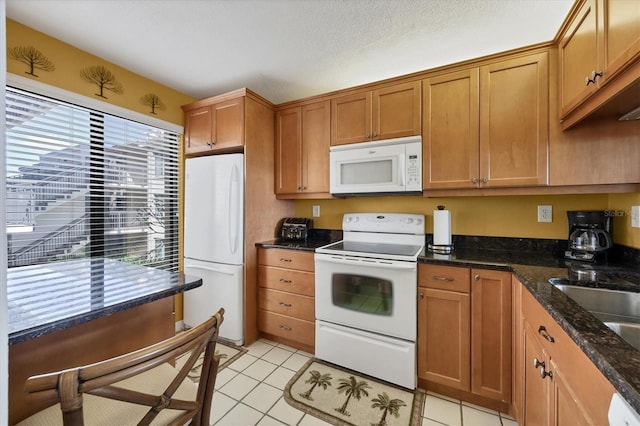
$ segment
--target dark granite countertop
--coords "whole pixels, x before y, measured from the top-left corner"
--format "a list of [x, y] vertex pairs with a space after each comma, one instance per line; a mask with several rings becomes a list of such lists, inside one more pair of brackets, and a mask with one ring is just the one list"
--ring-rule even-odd
[[[502, 250], [486, 250], [462, 248], [456, 250], [450, 255], [440, 255], [424, 251], [419, 258], [419, 262], [444, 264], [455, 266], [486, 268], [511, 271], [580, 348], [636, 411], [640, 413], [640, 351], [632, 346], [603, 324], [603, 322], [581, 307], [561, 291], [549, 283], [549, 278], [569, 278], [576, 266], [545, 251], [541, 252]], [[601, 274], [619, 274], [627, 277], [622, 289], [640, 292], [640, 270], [633, 266], [618, 264], [606, 264], [602, 265], [585, 265], [588, 269]], [[620, 289], [613, 285], [610, 289]]]
[[316, 229], [312, 229], [309, 238], [306, 240], [291, 240], [275, 239], [256, 243], [256, 247], [269, 248], [279, 248], [314, 252], [318, 248], [331, 243], [342, 239], [342, 231], [334, 230]]
[[125, 263], [110, 259], [96, 258], [86, 258], [75, 260], [13, 268], [9, 268], [7, 274], [7, 284], [9, 319], [9, 345], [24, 341], [108, 315], [180, 293], [201, 286], [203, 281], [197, 277]]

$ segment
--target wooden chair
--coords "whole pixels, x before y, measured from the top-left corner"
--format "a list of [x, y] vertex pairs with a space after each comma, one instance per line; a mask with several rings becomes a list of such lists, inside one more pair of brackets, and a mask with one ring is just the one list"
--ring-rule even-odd
[[[198, 326], [158, 343], [127, 354], [89, 365], [31, 377], [26, 381], [25, 388], [31, 400], [55, 404], [22, 421], [19, 425], [51, 425], [55, 424], [74, 425], [94, 424], [117, 425], [140, 424], [183, 425], [187, 424], [208, 426], [214, 387], [220, 359], [214, 355], [220, 325], [223, 321], [224, 309], [221, 308], [213, 317]], [[204, 350], [203, 362], [198, 385], [186, 377]], [[186, 361], [180, 368], [174, 367], [176, 358], [184, 354]]]

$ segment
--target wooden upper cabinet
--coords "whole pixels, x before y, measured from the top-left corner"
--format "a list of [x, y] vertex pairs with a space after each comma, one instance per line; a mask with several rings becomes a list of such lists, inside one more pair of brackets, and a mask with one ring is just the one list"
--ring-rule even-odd
[[211, 141], [213, 114], [210, 107], [208, 106], [186, 111], [185, 112], [184, 147], [185, 154], [192, 154], [209, 151], [211, 150]]
[[240, 148], [244, 145], [244, 96], [208, 105], [192, 108], [188, 105], [184, 106], [185, 116], [184, 150], [186, 155], [212, 153], [218, 150], [226, 150]]
[[548, 106], [549, 99], [548, 58], [547, 52], [543, 52], [494, 63], [480, 68], [480, 152], [479, 185], [483, 187], [534, 186], [548, 184], [549, 111]]
[[331, 117], [330, 108], [330, 101], [324, 101], [308, 105], [302, 106], [302, 190], [307, 193], [329, 193], [329, 158], [330, 136], [330, 121]]
[[371, 140], [371, 106], [372, 92], [364, 92], [362, 93], [338, 97], [331, 100], [331, 145], [339, 145], [369, 141]]
[[276, 139], [275, 154], [275, 190], [276, 194], [294, 194], [300, 190], [300, 179], [302, 139], [301, 107], [295, 107], [276, 112], [276, 124], [275, 135]]
[[603, 16], [604, 22], [604, 52], [603, 59], [605, 72], [609, 78], [619, 72], [633, 61], [640, 58], [640, 3], [636, 0], [604, 0]]
[[380, 139], [378, 140], [402, 137], [420, 135], [421, 131], [421, 85], [420, 81], [415, 81], [374, 90], [372, 96], [372, 127], [373, 131], [372, 136], [373, 140]]
[[448, 74], [423, 80], [423, 189], [472, 188], [477, 186], [479, 158], [479, 89], [478, 68]]
[[316, 196], [326, 196], [329, 192], [329, 156], [330, 134], [330, 101], [323, 101], [311, 104], [279, 111], [276, 115], [276, 157], [275, 190], [279, 198], [308, 198]]
[[507, 187], [547, 185], [548, 178], [548, 60], [546, 51], [493, 63], [488, 65], [434, 77], [423, 80], [423, 186], [425, 190], [432, 189]]
[[221, 149], [244, 146], [244, 98], [242, 97], [221, 102], [212, 106], [214, 120], [213, 125], [213, 141], [214, 149]]
[[[640, 59], [640, 3], [636, 0], [584, 0], [568, 26], [559, 43], [560, 63], [560, 113], [564, 128], [570, 127], [603, 105], [632, 84], [638, 84], [638, 63]], [[608, 90], [601, 90], [607, 85], [612, 85]]]
[[339, 145], [401, 137], [419, 135], [421, 130], [421, 89], [420, 80], [381, 88], [375, 90], [337, 97], [331, 100], [331, 145]]
[[[560, 42], [559, 48], [561, 64], [560, 69], [560, 90], [561, 116], [565, 115], [594, 90], [595, 84], [590, 82], [587, 86], [587, 79], [590, 79], [593, 72], [602, 71], [600, 53], [597, 48], [602, 33], [598, 28], [599, 24], [596, 7], [596, 0], [586, 0], [580, 8], [575, 18], [569, 26], [565, 35]], [[602, 78], [592, 76], [599, 82]]]

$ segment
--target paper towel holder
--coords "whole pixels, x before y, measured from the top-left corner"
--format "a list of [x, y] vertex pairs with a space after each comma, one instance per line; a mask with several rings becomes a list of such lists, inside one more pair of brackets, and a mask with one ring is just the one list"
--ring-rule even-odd
[[[433, 242], [428, 244], [428, 250], [434, 253], [439, 254], [451, 254], [454, 248], [452, 240], [449, 244], [434, 244]], [[445, 205], [437, 205], [437, 209], [441, 211], [445, 209]], [[435, 227], [435, 222], [434, 225]]]
[[428, 250], [434, 253], [439, 254], [450, 254], [452, 253], [454, 248], [453, 244], [443, 245], [438, 245], [430, 243], [428, 245]]

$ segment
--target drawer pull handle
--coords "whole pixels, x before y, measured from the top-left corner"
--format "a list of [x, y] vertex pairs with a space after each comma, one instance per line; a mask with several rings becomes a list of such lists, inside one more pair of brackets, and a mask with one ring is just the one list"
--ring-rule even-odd
[[539, 368], [540, 367], [545, 368], [545, 362], [542, 362], [540, 361], [536, 358], [534, 358], [533, 363], [535, 369]]
[[293, 305], [289, 303], [279, 302], [280, 306], [289, 307], [290, 307]]
[[555, 340], [552, 336], [549, 335], [544, 326], [540, 326], [537, 332], [549, 342], [554, 344]]
[[290, 284], [293, 281], [285, 279], [280, 279], [279, 282], [282, 283]]
[[290, 327], [283, 325], [279, 325], [279, 329], [282, 330], [286, 331], [290, 331], [292, 330], [291, 327]]
[[545, 362], [542, 362], [535, 358], [533, 364], [535, 369], [540, 368], [540, 375], [542, 379], [546, 378], [547, 377], [553, 378], [553, 373], [550, 371], [546, 371], [546, 366]]
[[435, 280], [444, 281], [452, 282], [455, 280], [454, 278], [446, 277], [435, 275], [434, 275], [431, 277]]
[[288, 262], [288, 263], [292, 262], [292, 259], [288, 258], [290, 259], [284, 258], [280, 258], [280, 261], [283, 262]]

